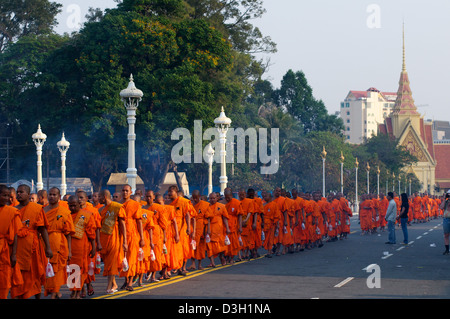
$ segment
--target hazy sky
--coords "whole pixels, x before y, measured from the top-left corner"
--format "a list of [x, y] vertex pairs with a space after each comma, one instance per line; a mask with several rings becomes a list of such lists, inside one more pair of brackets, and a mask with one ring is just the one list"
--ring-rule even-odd
[[[284, 74], [290, 69], [304, 72], [316, 98], [323, 100], [330, 113], [338, 111], [341, 102], [351, 90], [366, 90], [372, 86], [382, 91], [397, 92], [402, 64], [402, 23], [405, 22], [406, 42], [406, 65], [416, 106], [426, 119], [445, 120], [450, 122], [450, 105], [448, 95], [450, 84], [450, 20], [448, 16], [450, 9], [450, 0], [375, 0], [371, 1], [357, 0], [265, 0], [264, 5], [267, 11], [261, 19], [253, 20], [253, 24], [259, 27], [264, 35], [270, 36], [277, 45], [278, 53], [260, 56], [263, 58], [270, 58], [270, 68], [265, 76], [277, 89]], [[63, 4], [63, 11], [59, 16], [58, 33], [75, 31], [74, 24], [78, 21], [83, 21], [89, 7], [112, 8], [118, 4], [112, 0], [53, 0]]]

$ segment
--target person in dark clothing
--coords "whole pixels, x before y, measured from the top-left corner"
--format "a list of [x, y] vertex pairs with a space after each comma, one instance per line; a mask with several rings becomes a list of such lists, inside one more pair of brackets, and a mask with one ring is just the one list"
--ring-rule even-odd
[[408, 197], [406, 193], [402, 193], [401, 196], [401, 210], [400, 215], [396, 219], [400, 219], [402, 231], [403, 231], [404, 240], [403, 242], [406, 246], [408, 243], [408, 232], [407, 228], [408, 218], [409, 206]]

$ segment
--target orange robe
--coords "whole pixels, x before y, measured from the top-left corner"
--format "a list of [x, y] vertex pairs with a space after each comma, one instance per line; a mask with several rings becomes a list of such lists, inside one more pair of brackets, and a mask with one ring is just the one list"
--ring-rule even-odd
[[[175, 259], [172, 255], [174, 254], [174, 250], [176, 247], [174, 248], [175, 240], [175, 231], [174, 224], [176, 223], [175, 218], [175, 210], [173, 206], [169, 205], [163, 205], [165, 218], [167, 221], [167, 226], [165, 230], [165, 243], [162, 245], [166, 247], [166, 252], [164, 256], [164, 260], [163, 265], [165, 267], [169, 270], [175, 269], [179, 269], [181, 267], [179, 261]], [[182, 261], [181, 264], [182, 266]]]
[[6, 206], [0, 207], [0, 299], [5, 299], [6, 300], [14, 280], [18, 284], [23, 283], [23, 281], [18, 264], [16, 263], [15, 268], [11, 267], [10, 256], [11, 258], [11, 250], [10, 246], [14, 243], [14, 239], [22, 225], [19, 212], [16, 208], [5, 205]]
[[153, 231], [153, 242], [154, 248], [155, 260], [150, 260], [149, 271], [154, 272], [162, 270], [165, 260], [163, 252], [164, 236], [164, 232], [167, 227], [167, 220], [164, 212], [165, 210], [164, 206], [156, 203], [152, 203], [147, 209], [153, 212], [153, 222], [154, 226]]
[[228, 219], [228, 213], [224, 204], [217, 202], [214, 204], [209, 206], [206, 212], [205, 217], [209, 219], [210, 225], [210, 241], [207, 245], [207, 249], [208, 257], [215, 256], [222, 252], [226, 251], [225, 238], [225, 227], [223, 221], [223, 217]]
[[242, 215], [242, 230], [241, 237], [243, 244], [242, 249], [251, 249], [255, 248], [255, 244], [253, 232], [252, 228], [254, 213], [254, 203], [252, 199], [248, 198], [244, 198], [244, 199], [240, 201], [240, 206], [238, 214]]
[[122, 248], [123, 242], [119, 228], [119, 219], [125, 220], [126, 216], [126, 213], [122, 205], [113, 201], [109, 204], [102, 207], [99, 212], [101, 221], [100, 222], [100, 242], [102, 246], [102, 250], [100, 252], [104, 265], [103, 270], [103, 276], [118, 275], [121, 268], [121, 263], [124, 257], [124, 253]]
[[[282, 236], [281, 242], [284, 246], [288, 246], [293, 244], [294, 242], [292, 228], [292, 219], [294, 218], [295, 214], [295, 213], [298, 209], [297, 202], [292, 199], [287, 197], [286, 196], [285, 201], [287, 216], [287, 226], [282, 228], [283, 230], [281, 233], [281, 238]], [[283, 218], [284, 220], [284, 215]]]
[[297, 221], [297, 225], [294, 224], [294, 229], [293, 233], [294, 237], [294, 243], [299, 244], [304, 244], [307, 242], [308, 236], [304, 216], [305, 205], [307, 204], [307, 201], [300, 197], [298, 197], [294, 199], [297, 203], [298, 211], [297, 216], [298, 220]]
[[55, 276], [46, 279], [44, 295], [46, 296], [50, 294], [59, 292], [61, 286], [67, 284], [67, 266], [69, 250], [68, 243], [66, 236], [69, 235], [73, 235], [75, 232], [73, 221], [70, 214], [70, 211], [63, 206], [59, 206], [57, 207], [45, 212], [47, 219], [49, 223], [48, 232], [49, 241], [53, 256], [50, 260]]
[[341, 202], [337, 199], [333, 199], [333, 200], [330, 205], [330, 208], [328, 216], [328, 236], [331, 237], [335, 237], [339, 235], [340, 229], [340, 223], [342, 211]]
[[315, 213], [315, 211], [319, 209], [318, 204], [313, 200], [308, 200], [306, 201], [305, 212], [306, 220], [305, 224], [308, 236], [308, 242], [314, 242], [316, 239], [316, 225], [314, 224], [314, 220], [313, 216]]
[[150, 245], [150, 230], [153, 231], [154, 227], [154, 220], [153, 218], [154, 212], [146, 209], [142, 209], [142, 221], [143, 233], [145, 244], [143, 248], [142, 246], [143, 252], [143, 261], [138, 259], [137, 264], [137, 274], [142, 274], [146, 273], [150, 271], [150, 254], [151, 250]]
[[126, 202], [122, 204], [126, 214], [125, 222], [127, 234], [127, 241], [128, 249], [126, 255], [127, 260], [129, 268], [126, 272], [122, 269], [119, 275], [121, 277], [130, 277], [136, 275], [137, 265], [137, 260], [139, 248], [139, 243], [141, 239], [138, 231], [137, 224], [137, 220], [142, 219], [142, 210], [140, 205], [141, 204], [131, 199]]
[[194, 239], [196, 243], [196, 247], [193, 258], [198, 259], [196, 260], [201, 260], [205, 258], [207, 249], [205, 239], [207, 220], [205, 217], [206, 212], [209, 207], [209, 203], [205, 201], [201, 200], [193, 206], [196, 211], [196, 231], [194, 235]]
[[419, 196], [415, 196], [413, 200], [413, 211], [414, 219], [415, 219], [419, 220], [423, 218], [422, 213], [422, 198]]
[[371, 229], [372, 227], [372, 221], [373, 211], [372, 213], [373, 207], [373, 202], [370, 200], [366, 200], [361, 203], [360, 204], [360, 226], [362, 231], [367, 231]]
[[45, 255], [44, 247], [38, 236], [38, 227], [44, 227], [48, 228], [48, 222], [42, 206], [33, 202], [29, 202], [26, 206], [19, 209], [20, 217], [23, 227], [19, 230], [17, 248], [17, 260], [23, 279], [23, 284], [19, 285], [13, 284], [11, 290], [11, 298], [20, 298], [27, 299], [37, 294], [41, 293], [42, 287], [45, 283], [46, 276], [45, 272], [45, 268], [49, 260]]
[[258, 248], [262, 247], [263, 243], [261, 235], [262, 235], [262, 225], [261, 227], [262, 222], [262, 218], [261, 216], [263, 212], [264, 207], [262, 198], [256, 197], [252, 200], [254, 200], [254, 213], [257, 214], [256, 221], [256, 229], [254, 232], [255, 240], [254, 238], [255, 244], [255, 246], [258, 250]]
[[341, 204], [342, 211], [341, 218], [341, 233], [350, 233], [350, 217], [352, 217], [353, 213], [351, 209], [348, 204], [348, 200], [343, 197], [342, 196], [339, 200]]
[[279, 207], [277, 203], [272, 201], [266, 204], [265, 204], [263, 209], [264, 223], [265, 241], [264, 239], [263, 247], [270, 253], [273, 247], [276, 243], [275, 241], [276, 235], [275, 237], [275, 232], [277, 225], [282, 226], [279, 223], [282, 217]]
[[95, 217], [93, 217], [91, 212], [81, 208], [77, 213], [70, 213], [73, 221], [75, 232], [72, 236], [71, 242], [72, 256], [70, 264], [78, 265], [80, 268], [80, 286], [75, 285], [69, 289], [72, 291], [81, 291], [82, 286], [86, 281], [88, 276], [90, 259], [89, 256], [91, 249], [91, 245], [89, 241], [95, 239], [96, 235], [95, 231], [97, 227], [96, 224]]
[[238, 226], [238, 218], [240, 205], [240, 201], [233, 197], [225, 206], [229, 217], [228, 222], [230, 233], [228, 236], [230, 240], [230, 245], [227, 246], [225, 256], [234, 256], [238, 255], [239, 251], [240, 251], [241, 247], [239, 243]]
[[[87, 202], [86, 205], [85, 210], [90, 211], [92, 214], [94, 218], [96, 224], [96, 228], [100, 229], [101, 225], [101, 218], [99, 213], [97, 209], [89, 202]], [[94, 273], [93, 275], [89, 275], [86, 283], [91, 283], [91, 282], [95, 281], [95, 274], [99, 274], [102, 270], [100, 268], [96, 268], [94, 269]], [[96, 252], [95, 256], [92, 258], [89, 257], [89, 263], [91, 262], [95, 263], [97, 256], [100, 256], [100, 252]]]
[[281, 213], [280, 228], [278, 233], [278, 237], [275, 237], [275, 244], [282, 243], [284, 232], [284, 223], [285, 219], [284, 214], [288, 209], [286, 205], [286, 198], [282, 196], [280, 196], [278, 197], [273, 199], [273, 200], [278, 206]]
[[320, 214], [317, 219], [319, 228], [320, 230], [320, 235], [318, 239], [320, 239], [328, 234], [328, 230], [326, 226], [327, 218], [328, 218], [331, 207], [330, 203], [325, 199], [327, 198], [321, 198], [323, 199], [319, 200]]
[[380, 227], [385, 227], [387, 224], [387, 220], [386, 222], [385, 218], [387, 211], [387, 209], [389, 205], [389, 202], [385, 196], [380, 200], [379, 211]]
[[196, 213], [194, 208], [191, 202], [187, 199], [183, 197], [177, 197], [170, 205], [174, 207], [175, 211], [175, 216], [177, 224], [180, 240], [178, 244], [181, 246], [181, 253], [179, 249], [175, 250], [179, 255], [175, 257], [181, 260], [182, 264], [193, 256], [191, 250], [189, 236], [187, 232], [187, 223], [186, 218], [190, 218], [194, 217]]

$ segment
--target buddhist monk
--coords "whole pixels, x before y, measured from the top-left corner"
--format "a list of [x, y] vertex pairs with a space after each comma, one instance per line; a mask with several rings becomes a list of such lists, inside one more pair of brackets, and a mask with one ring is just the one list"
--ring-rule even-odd
[[186, 261], [191, 258], [191, 254], [190, 243], [193, 238], [192, 230], [191, 225], [191, 220], [196, 221], [192, 218], [196, 213], [192, 204], [189, 200], [185, 198], [180, 194], [177, 186], [173, 185], [168, 188], [168, 196], [170, 201], [169, 205], [173, 206], [175, 210], [175, 215], [180, 239], [181, 255], [176, 258], [181, 258], [182, 262], [182, 267], [178, 270], [178, 274], [185, 276], [187, 272], [186, 267]]
[[118, 291], [118, 286], [115, 279], [121, 268], [121, 263], [127, 250], [127, 235], [125, 223], [126, 213], [121, 204], [111, 200], [111, 193], [107, 190], [101, 190], [99, 193], [99, 203], [103, 206], [98, 210], [101, 218], [100, 237], [101, 248], [100, 252], [104, 265], [103, 272], [103, 276], [107, 276], [108, 281], [106, 291], [107, 294], [112, 294]]
[[37, 203], [43, 206], [46, 206], [48, 203], [48, 195], [46, 190], [42, 189], [43, 190], [39, 190], [37, 194], [38, 198], [38, 202]]
[[[38, 204], [29, 201], [30, 196], [30, 187], [26, 185], [20, 185], [17, 189], [17, 198], [20, 204], [15, 208], [19, 209], [22, 226], [18, 233], [17, 250], [17, 260], [23, 279], [23, 285], [16, 285], [13, 283], [11, 290], [11, 298], [27, 299], [34, 295], [36, 299], [40, 299], [42, 287], [45, 283], [45, 268], [49, 260], [54, 256], [50, 246], [47, 229], [49, 225], [42, 206]], [[42, 241], [38, 240], [41, 235]]]
[[224, 198], [226, 202], [225, 206], [229, 216], [228, 223], [230, 231], [229, 237], [230, 243], [226, 248], [225, 256], [228, 263], [233, 264], [234, 262], [234, 257], [238, 255], [241, 247], [239, 242], [238, 231], [239, 210], [240, 206], [240, 201], [233, 197], [233, 193], [231, 188], [226, 188], [224, 191]]
[[100, 207], [104, 206], [99, 202], [99, 192], [93, 192], [92, 197], [92, 203], [93, 207], [97, 209], [97, 211]]
[[270, 258], [272, 257], [273, 248], [275, 244], [275, 239], [280, 231], [280, 227], [281, 213], [278, 205], [275, 201], [274, 203], [272, 195], [270, 192], [264, 192], [264, 198], [265, 204], [262, 216], [265, 235], [265, 240], [263, 246], [267, 251], [265, 257]]
[[[141, 246], [138, 256], [136, 275], [134, 281], [137, 282], [137, 286], [140, 287], [143, 285], [144, 274], [146, 277], [150, 270], [150, 259], [151, 251], [154, 247], [153, 242], [154, 216], [154, 212], [150, 210], [142, 208], [142, 225], [145, 244], [142, 248]], [[135, 195], [134, 201], [138, 201], [136, 197], [141, 197]], [[139, 203], [143, 203], [142, 202], [139, 198]], [[146, 201], [142, 201], [146, 203]]]
[[353, 215], [353, 213], [350, 207], [349, 208], [348, 200], [344, 197], [342, 193], [337, 193], [337, 197], [340, 202], [342, 211], [341, 218], [341, 239], [346, 239], [348, 234], [350, 233], [350, 219]]
[[230, 235], [230, 230], [228, 224], [228, 214], [224, 204], [218, 202], [218, 196], [214, 193], [210, 193], [209, 200], [210, 206], [209, 206], [205, 216], [208, 219], [207, 232], [210, 238], [210, 242], [207, 244], [208, 250], [207, 248], [208, 256], [210, 259], [212, 267], [215, 267], [214, 258], [219, 257], [223, 266], [227, 263], [224, 257], [224, 253], [226, 248], [225, 240], [225, 236]]
[[122, 203], [123, 202], [121, 193], [120, 192], [116, 192], [114, 193], [113, 194], [113, 198], [112, 196], [113, 201], [115, 201], [119, 203]]
[[73, 195], [69, 197], [68, 202], [69, 208], [74, 225], [75, 232], [72, 236], [71, 246], [72, 250], [72, 257], [70, 263], [79, 267], [80, 286], [74, 285], [70, 287], [71, 292], [70, 299], [81, 299], [82, 297], [81, 291], [88, 276], [89, 270], [89, 258], [93, 258], [95, 256], [96, 248], [95, 244], [96, 234], [95, 232], [97, 227], [95, 218], [89, 210], [82, 209], [77, 196]]
[[147, 205], [142, 207], [153, 212], [153, 220], [154, 226], [152, 235], [152, 240], [151, 247], [153, 251], [154, 255], [154, 260], [150, 259], [150, 262], [148, 278], [147, 280], [151, 282], [155, 282], [160, 281], [156, 277], [156, 273], [162, 270], [162, 266], [165, 261], [163, 250], [164, 240], [164, 233], [167, 226], [167, 220], [165, 217], [164, 208], [165, 207], [155, 202], [156, 197], [153, 191], [150, 190], [146, 192], [146, 199]]
[[0, 185], [0, 270], [0, 299], [7, 299], [13, 280], [17, 284], [24, 283], [16, 261], [17, 243], [17, 234], [22, 225], [19, 212], [16, 208], [7, 205], [10, 198], [10, 190], [4, 185]]
[[197, 269], [202, 270], [204, 269], [201, 264], [202, 260], [206, 257], [206, 244], [205, 240], [207, 220], [205, 217], [206, 212], [209, 206], [208, 202], [200, 199], [200, 193], [197, 189], [192, 192], [192, 203], [196, 212], [195, 222], [196, 226], [195, 233], [193, 237], [196, 247], [194, 254], [192, 258], [192, 265], [195, 269], [195, 259], [197, 262]]
[[19, 201], [17, 199], [16, 195], [16, 191], [14, 187], [9, 187], [10, 193], [9, 205], [13, 207], [17, 206], [19, 205]]
[[255, 258], [259, 257], [258, 248], [262, 247], [262, 242], [261, 238], [262, 232], [261, 226], [262, 220], [261, 216], [263, 211], [263, 206], [261, 198], [257, 197], [254, 189], [250, 187], [247, 191], [247, 197], [253, 201], [253, 214], [252, 219], [253, 221], [251, 231], [253, 238], [252, 242], [255, 244], [251, 251], [251, 257]]
[[122, 270], [120, 273], [120, 277], [125, 277], [125, 281], [121, 289], [125, 289], [129, 291], [133, 291], [133, 279], [136, 274], [138, 252], [140, 248], [145, 246], [145, 242], [143, 234], [142, 219], [142, 212], [140, 203], [137, 202], [132, 199], [131, 200], [132, 190], [130, 185], [125, 185], [122, 189], [123, 208], [125, 209], [126, 215], [125, 223], [127, 232], [127, 245], [128, 249], [126, 255], [129, 267], [127, 271]]
[[73, 221], [69, 210], [63, 206], [59, 205], [61, 195], [59, 189], [53, 186], [48, 193], [48, 198], [49, 204], [44, 209], [45, 214], [49, 224], [48, 231], [49, 240], [51, 248], [54, 253], [52, 258], [50, 260], [55, 276], [46, 279], [44, 294], [46, 296], [51, 294], [51, 299], [61, 299], [60, 286], [67, 284], [67, 271], [66, 267], [72, 256], [71, 249], [71, 237], [75, 232]]
[[241, 251], [241, 259], [249, 259], [253, 257], [252, 251], [254, 251], [255, 245], [255, 237], [253, 233], [253, 229], [256, 229], [256, 219], [254, 219], [254, 204], [253, 199], [247, 197], [245, 190], [241, 189], [238, 193], [240, 204], [238, 216], [238, 221], [239, 233], [241, 237], [243, 244]]
[[37, 193], [33, 193], [31, 194], [30, 195], [30, 202], [33, 202], [37, 203], [38, 201]]
[[282, 194], [282, 190], [279, 186], [274, 189], [273, 196], [273, 200], [278, 206], [281, 213], [281, 219], [280, 221], [281, 225], [281, 229], [277, 237], [275, 237], [276, 251], [275, 253], [277, 257], [281, 254], [280, 251], [282, 245], [283, 237], [284, 234], [287, 234], [288, 218], [288, 209], [286, 205], [286, 198], [281, 195]]
[[364, 235], [370, 233], [372, 227], [373, 205], [372, 201], [369, 199], [367, 194], [363, 194], [362, 196], [361, 194], [361, 202], [359, 206], [360, 211], [359, 212], [361, 235]]
[[293, 233], [294, 237], [295, 251], [303, 251], [307, 242], [307, 235], [305, 221], [305, 208], [306, 202], [303, 198], [299, 196], [298, 190], [294, 188], [291, 192], [293, 198], [297, 203], [298, 209], [295, 215], [294, 227], [294, 231]]
[[[88, 201], [88, 196], [86, 192], [81, 189], [76, 190], [76, 195], [80, 204], [80, 208], [87, 211], [91, 212], [92, 216], [94, 219], [96, 226], [95, 232], [96, 234], [96, 248], [99, 252], [102, 249], [100, 241], [100, 232], [99, 232], [101, 225], [101, 219], [99, 214], [98, 209], [94, 208], [93, 204]], [[94, 294], [94, 289], [92, 284], [95, 280], [95, 274], [100, 274], [100, 269], [95, 267], [94, 274], [88, 275], [85, 282], [89, 297]], [[95, 262], [96, 257], [100, 254], [97, 251], [95, 255], [91, 260], [88, 260], [88, 263]], [[83, 287], [81, 295], [83, 299], [85, 295], [85, 287]]]

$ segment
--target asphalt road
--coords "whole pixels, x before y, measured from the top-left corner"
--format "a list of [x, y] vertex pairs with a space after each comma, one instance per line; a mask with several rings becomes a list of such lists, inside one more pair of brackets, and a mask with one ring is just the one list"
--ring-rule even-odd
[[[259, 300], [326, 299], [448, 299], [450, 295], [450, 255], [442, 256], [443, 248], [442, 218], [438, 218], [427, 223], [413, 224], [409, 227], [409, 245], [402, 245], [403, 237], [400, 227], [396, 229], [397, 245], [387, 245], [387, 231], [377, 234], [361, 235], [357, 217], [352, 217], [352, 233], [344, 240], [326, 243], [323, 247], [271, 258], [260, 257], [256, 259], [199, 271], [190, 271], [186, 277], [178, 276], [155, 283], [147, 283], [131, 292], [122, 290], [112, 295], [105, 295], [106, 279], [99, 274], [94, 284], [95, 294], [85, 299], [105, 299], [126, 300], [135, 299], [168, 300], [177, 300], [177, 306], [200, 300], [253, 299]], [[68, 298], [69, 292], [65, 287], [62, 291], [64, 299]], [[123, 279], [117, 278], [118, 284], [122, 285]]]

